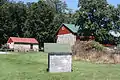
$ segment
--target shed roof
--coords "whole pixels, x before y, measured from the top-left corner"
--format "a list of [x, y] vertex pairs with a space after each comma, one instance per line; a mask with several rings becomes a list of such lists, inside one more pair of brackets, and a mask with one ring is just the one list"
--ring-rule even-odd
[[69, 24], [63, 23], [64, 26], [68, 28], [68, 29], [74, 33], [77, 33], [79, 29], [79, 26], [75, 26], [75, 24]]
[[14, 37], [10, 37], [7, 42], [8, 43], [12, 42], [23, 43], [27, 43], [38, 44], [38, 41], [34, 38], [24, 38]]

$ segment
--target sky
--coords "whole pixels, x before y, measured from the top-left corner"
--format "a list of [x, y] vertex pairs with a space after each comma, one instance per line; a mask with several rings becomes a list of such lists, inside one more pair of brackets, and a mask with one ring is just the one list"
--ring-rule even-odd
[[[61, 0], [64, 1], [67, 3], [69, 9], [70, 8], [74, 10], [78, 9], [77, 8], [78, 2], [78, 0]], [[120, 0], [107, 0], [109, 4], [111, 4], [115, 6], [117, 6], [117, 4], [120, 4]], [[39, 0], [14, 0], [17, 1], [24, 1], [25, 3], [28, 2], [37, 2]]]

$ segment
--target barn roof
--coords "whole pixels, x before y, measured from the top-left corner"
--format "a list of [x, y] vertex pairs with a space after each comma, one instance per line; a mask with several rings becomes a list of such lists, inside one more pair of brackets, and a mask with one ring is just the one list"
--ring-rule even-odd
[[24, 38], [14, 37], [10, 37], [7, 42], [8, 43], [12, 42], [23, 43], [27, 43], [38, 44], [38, 41], [34, 38]]
[[75, 26], [75, 24], [69, 24], [63, 23], [64, 26], [68, 28], [68, 29], [74, 33], [77, 33], [79, 28], [79, 26]]

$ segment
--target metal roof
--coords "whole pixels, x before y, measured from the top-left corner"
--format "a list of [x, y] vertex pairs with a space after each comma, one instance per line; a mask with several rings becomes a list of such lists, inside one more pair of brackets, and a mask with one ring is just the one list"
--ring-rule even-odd
[[22, 43], [29, 43], [38, 44], [38, 41], [34, 38], [23, 38], [15, 37], [11, 37], [9, 38], [7, 43], [13, 42]]
[[74, 33], [77, 33], [79, 29], [79, 26], [75, 26], [75, 24], [68, 24], [64, 23], [62, 24]]
[[116, 30], [110, 30], [109, 33], [110, 34], [115, 37], [120, 37], [120, 32], [119, 32]]

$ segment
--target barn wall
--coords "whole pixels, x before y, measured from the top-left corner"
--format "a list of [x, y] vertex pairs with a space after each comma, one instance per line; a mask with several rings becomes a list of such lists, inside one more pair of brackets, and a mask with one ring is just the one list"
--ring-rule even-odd
[[11, 49], [15, 48], [14, 47], [14, 42], [10, 42], [12, 43], [7, 43], [8, 47]]
[[59, 30], [57, 35], [70, 34], [71, 33], [66, 27], [62, 26]]
[[[14, 50], [17, 51], [25, 51], [26, 52], [31, 50], [31, 45], [29, 44], [14, 44]], [[37, 51], [38, 53], [39, 49], [39, 45], [33, 45], [33, 50], [31, 51]]]
[[14, 44], [14, 50], [17, 51], [25, 51], [26, 52], [30, 50], [30, 44]]
[[39, 45], [33, 45], [33, 50], [38, 52], [39, 50]]
[[[24, 52], [29, 51], [30, 51], [31, 47], [31, 45], [29, 44], [14, 44], [14, 42], [10, 43], [7, 43], [7, 44], [9, 47], [9, 49], [14, 49], [16, 51], [26, 51]], [[33, 46], [33, 51], [37, 51], [38, 53], [39, 49], [39, 45], [35, 44]]]
[[57, 35], [57, 43], [68, 44], [72, 45], [71, 46], [75, 44], [76, 38], [76, 36], [71, 33], [69, 34]]

